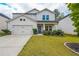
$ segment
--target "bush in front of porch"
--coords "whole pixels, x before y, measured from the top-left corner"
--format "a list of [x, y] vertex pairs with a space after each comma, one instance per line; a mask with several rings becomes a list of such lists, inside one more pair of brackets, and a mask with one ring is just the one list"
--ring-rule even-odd
[[65, 33], [61, 30], [55, 30], [51, 31], [43, 31], [43, 35], [52, 35], [63, 36], [64, 34]]
[[52, 35], [52, 31], [43, 31], [43, 35]]

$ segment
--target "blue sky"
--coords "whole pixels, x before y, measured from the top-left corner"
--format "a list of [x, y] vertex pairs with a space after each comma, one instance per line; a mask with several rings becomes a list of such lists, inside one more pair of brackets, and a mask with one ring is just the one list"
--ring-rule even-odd
[[0, 13], [2, 13], [10, 17], [12, 17], [12, 13], [23, 13], [28, 11], [34, 8], [37, 8], [39, 10], [43, 10], [41, 9], [47, 8], [53, 11], [54, 9], [58, 9], [60, 12], [65, 14], [65, 15], [69, 13], [67, 6], [63, 3], [0, 3]]

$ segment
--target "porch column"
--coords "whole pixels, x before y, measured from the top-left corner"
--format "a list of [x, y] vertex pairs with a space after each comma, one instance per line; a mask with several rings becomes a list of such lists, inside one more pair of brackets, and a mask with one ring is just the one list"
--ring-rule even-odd
[[58, 28], [58, 25], [55, 25], [57, 31]]
[[45, 30], [45, 24], [43, 24], [43, 30]]

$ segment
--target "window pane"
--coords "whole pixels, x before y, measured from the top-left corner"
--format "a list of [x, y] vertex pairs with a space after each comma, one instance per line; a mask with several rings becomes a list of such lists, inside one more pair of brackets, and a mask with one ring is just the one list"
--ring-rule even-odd
[[25, 19], [22, 20], [25, 21]]
[[52, 26], [49, 26], [49, 30], [52, 31]]
[[46, 15], [46, 20], [49, 20], [49, 15]]
[[42, 19], [45, 20], [45, 15], [42, 15]]
[[45, 30], [48, 31], [48, 26], [45, 26]]
[[22, 21], [22, 19], [19, 20]]

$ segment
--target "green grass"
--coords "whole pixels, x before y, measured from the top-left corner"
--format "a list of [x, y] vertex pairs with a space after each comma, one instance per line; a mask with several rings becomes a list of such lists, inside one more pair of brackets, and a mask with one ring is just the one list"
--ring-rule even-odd
[[64, 42], [75, 42], [79, 43], [79, 37], [67, 35], [63, 37], [55, 36], [32, 36], [30, 40], [29, 40], [27, 44], [25, 44], [24, 48], [22, 50], [18, 55], [21, 56], [79, 56], [68, 49], [64, 46]]
[[0, 32], [0, 37], [7, 35], [4, 33], [4, 32]]

